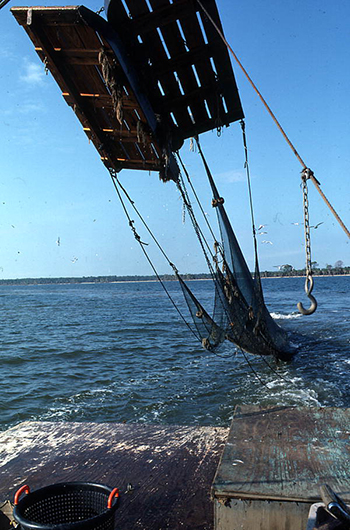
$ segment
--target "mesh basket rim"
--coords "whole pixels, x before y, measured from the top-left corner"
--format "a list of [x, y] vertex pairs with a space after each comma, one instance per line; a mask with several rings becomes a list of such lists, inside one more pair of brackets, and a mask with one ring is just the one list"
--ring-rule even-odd
[[[18, 504], [14, 506], [13, 513], [15, 519], [19, 524], [25, 528], [35, 530], [81, 530], [87, 526], [92, 529], [94, 524], [100, 524], [107, 521], [113, 516], [118, 506], [118, 498], [114, 498], [111, 508], [107, 508], [107, 502], [109, 495], [114, 489], [106, 485], [90, 482], [83, 482], [64, 482], [48, 485], [33, 491], [23, 497], [19, 500]], [[78, 490], [89, 492], [106, 493], [106, 506], [104, 511], [95, 516], [90, 518], [69, 523], [52, 524], [50, 525], [33, 522], [23, 516], [24, 510], [41, 500], [45, 500], [45, 495], [50, 493], [53, 497], [55, 493], [61, 495], [65, 493], [71, 493]]]

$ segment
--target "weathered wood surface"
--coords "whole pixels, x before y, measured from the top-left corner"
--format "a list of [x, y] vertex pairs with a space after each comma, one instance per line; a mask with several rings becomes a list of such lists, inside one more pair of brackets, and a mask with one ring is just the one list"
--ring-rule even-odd
[[[63, 97], [72, 108], [80, 121], [87, 136], [94, 144], [106, 166], [118, 170], [122, 167], [133, 169], [159, 170], [161, 166], [161, 148], [147, 136], [147, 142], [137, 138], [137, 122], [146, 123], [146, 118], [141, 107], [138, 103], [129, 83], [108, 42], [83, 20], [79, 7], [15, 7], [11, 10], [19, 24], [23, 26], [31, 39], [40, 58], [53, 75], [62, 92]], [[114, 73], [121, 88], [120, 98], [123, 110], [122, 124], [118, 121], [115, 110], [115, 104], [102, 74], [102, 68], [99, 62], [99, 54], [102, 48], [113, 65]], [[85, 56], [89, 61], [80, 59]]]
[[[178, 134], [184, 139], [215, 128], [220, 124], [223, 126], [244, 117], [227, 48], [195, 0], [137, 0], [109, 0], [107, 14], [109, 23], [117, 30], [128, 49], [133, 49], [138, 68], [147, 78], [150, 101], [157, 112], [172, 116], [179, 128]], [[223, 33], [215, 0], [203, 0], [203, 4]], [[165, 94], [160, 93], [159, 82]]]
[[[16, 490], [26, 482], [32, 490], [49, 484], [68, 481], [89, 481], [107, 484], [112, 487], [119, 487], [121, 492], [121, 502], [116, 518], [117, 528], [150, 530], [173, 529], [211, 530], [213, 526], [213, 506], [210, 497], [210, 488], [228, 432], [226, 428], [166, 426], [152, 426], [140, 424], [26, 422], [0, 434], [0, 500], [12, 499]], [[134, 491], [125, 494], [128, 482], [132, 484]]]
[[[143, 0], [114, 0], [109, 3], [108, 22], [83, 6], [59, 7], [15, 7], [10, 10], [31, 39], [40, 58], [57, 82], [67, 103], [79, 119], [85, 132], [96, 148], [106, 166], [117, 171], [124, 168], [132, 169], [161, 170], [172, 151], [177, 151], [185, 139], [243, 118], [243, 113], [227, 48], [200, 9], [198, 4], [192, 0], [150, 0], [150, 4]], [[215, 0], [202, 0], [218, 26], [222, 29]], [[110, 64], [109, 81], [100, 62], [102, 48]], [[112, 85], [118, 88], [117, 95], [113, 94]]]
[[242, 407], [236, 408], [226, 446], [213, 484], [213, 493], [216, 498], [259, 499], [304, 502], [316, 502], [320, 500], [319, 485], [326, 483], [346, 501], [350, 502], [350, 409], [328, 408], [309, 408], [275, 407], [267, 410], [259, 407]]

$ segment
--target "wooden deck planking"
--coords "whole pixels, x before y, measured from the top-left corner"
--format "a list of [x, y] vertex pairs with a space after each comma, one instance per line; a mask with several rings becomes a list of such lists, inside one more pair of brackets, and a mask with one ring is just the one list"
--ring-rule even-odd
[[[93, 481], [121, 488], [121, 503], [116, 516], [117, 528], [129, 528], [145, 530], [178, 529], [213, 530], [213, 506], [210, 496], [210, 488], [228, 431], [224, 428], [168, 426], [154, 426], [139, 424], [26, 422], [0, 434], [0, 500], [11, 499], [18, 488], [26, 482], [32, 490], [54, 483], [68, 481]], [[128, 482], [134, 487], [132, 493], [125, 494]]]
[[298, 502], [317, 502], [320, 498], [319, 486], [327, 482], [333, 490], [344, 496], [345, 501], [350, 502], [350, 474], [349, 470], [350, 444], [350, 409], [276, 407], [269, 409], [241, 406], [236, 409], [229, 436], [215, 480], [214, 487], [216, 497], [280, 500], [292, 500]]
[[256, 406], [237, 406], [225, 448], [215, 477], [212, 490], [214, 500], [215, 530], [279, 530], [284, 529], [305, 530], [311, 505], [321, 500], [320, 485], [327, 483], [348, 503], [350, 499], [350, 475], [349, 471], [350, 433], [350, 409], [320, 408], [271, 407], [266, 409]]

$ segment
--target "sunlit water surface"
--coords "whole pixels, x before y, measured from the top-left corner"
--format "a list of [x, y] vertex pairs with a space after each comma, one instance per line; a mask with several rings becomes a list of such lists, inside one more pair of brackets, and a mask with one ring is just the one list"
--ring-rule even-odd
[[[1, 348], [0, 387], [1, 430], [25, 420], [106, 421], [228, 426], [236, 404], [319, 406], [350, 407], [350, 277], [323, 277], [315, 279], [314, 292], [320, 308], [313, 316], [303, 317], [296, 311], [296, 303], [301, 300], [307, 305], [304, 294], [304, 280], [300, 278], [274, 278], [262, 280], [266, 302], [276, 321], [288, 331], [292, 343], [298, 347], [298, 353], [290, 364], [280, 364], [255, 356], [248, 356], [250, 363], [229, 343], [216, 353], [203, 350], [174, 308], [160, 285], [155, 282], [96, 284], [19, 286], [0, 286], [0, 297], [2, 316], [0, 323]], [[203, 304], [210, 304], [212, 290], [211, 281], [191, 281], [191, 286]], [[166, 286], [174, 300], [187, 316], [179, 287], [176, 282], [167, 282]]]

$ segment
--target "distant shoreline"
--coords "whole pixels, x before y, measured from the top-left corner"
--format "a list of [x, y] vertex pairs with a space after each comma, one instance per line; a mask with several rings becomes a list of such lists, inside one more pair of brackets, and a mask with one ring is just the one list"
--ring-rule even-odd
[[[325, 277], [329, 278], [330, 277], [336, 277], [340, 276], [341, 277], [345, 277], [350, 276], [350, 273], [345, 273], [343, 274], [339, 273], [334, 273], [332, 274], [313, 274], [312, 276], [315, 278], [321, 278]], [[279, 275], [271, 276], [266, 276], [266, 277], [262, 275], [261, 278], [264, 279], [286, 278], [305, 278], [305, 275], [283, 275], [277, 276]]]
[[[29, 278], [7, 279], [0, 279], [0, 286], [21, 285], [26, 285], [30, 286], [37, 285], [69, 285], [88, 284], [92, 285], [96, 284], [117, 283], [134, 283], [159, 282], [156, 276], [131, 276], [107, 276], [85, 277], [68, 277], [46, 278]], [[305, 278], [305, 274], [279, 274], [274, 271], [265, 271], [261, 273], [261, 279], [290, 278]], [[204, 274], [187, 274], [181, 275], [182, 279], [186, 281], [206, 281], [211, 279], [211, 275], [203, 273]], [[332, 270], [332, 273], [322, 274], [313, 273], [313, 276], [318, 278], [323, 277], [350, 276], [350, 273], [339, 273]], [[160, 275], [161, 281], [176, 281], [175, 275]]]

